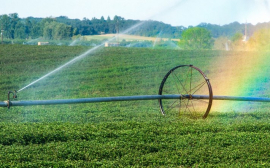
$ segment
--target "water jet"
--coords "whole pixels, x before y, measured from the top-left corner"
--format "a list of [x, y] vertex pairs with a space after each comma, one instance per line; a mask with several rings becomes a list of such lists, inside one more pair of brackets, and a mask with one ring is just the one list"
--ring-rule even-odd
[[0, 107], [23, 106], [46, 105], [67, 104], [90, 103], [103, 102], [126, 101], [151, 100], [158, 100], [159, 105], [162, 115], [165, 115], [169, 113], [173, 113], [177, 112], [181, 115], [188, 115], [194, 118], [206, 118], [208, 115], [212, 106], [212, 101], [215, 100], [243, 101], [270, 102], [270, 98], [254, 97], [221, 96], [213, 96], [213, 93], [210, 81], [202, 71], [198, 68], [192, 65], [179, 65], [169, 70], [162, 80], [159, 88], [158, 95], [145, 95], [129, 96], [107, 97], [84, 98], [76, 99], [65, 99], [47, 100], [43, 100], [11, 101], [11, 93], [13, 99], [17, 99], [17, 91], [8, 91], [8, 100], [6, 101], [0, 102]]

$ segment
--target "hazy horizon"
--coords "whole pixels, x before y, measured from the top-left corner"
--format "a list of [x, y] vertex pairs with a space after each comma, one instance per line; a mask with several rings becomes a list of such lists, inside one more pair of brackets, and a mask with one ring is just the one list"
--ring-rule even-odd
[[53, 17], [66, 16], [71, 19], [78, 19], [82, 20], [84, 18], [92, 19], [94, 17], [100, 19], [102, 15], [106, 20], [109, 15], [112, 20], [115, 15], [120, 16], [126, 19], [141, 20], [153, 20], [160, 21], [173, 26], [196, 26], [201, 23], [208, 23], [220, 25], [228, 24], [234, 22], [244, 23], [246, 22], [255, 25], [258, 23], [266, 22], [270, 22], [270, 2], [267, 0], [219, 0], [215, 1], [211, 0], [168, 0], [165, 2], [161, 0], [150, 0], [146, 1], [140, 0], [133, 0], [129, 1], [121, 0], [116, 0], [112, 1], [108, 0], [102, 0], [98, 1], [90, 0], [79, 0], [75, 2], [71, 0], [62, 1], [56, 0], [39, 1], [38, 3], [34, 0], [28, 0], [24, 1], [16, 0], [9, 0], [1, 3], [0, 8], [0, 15], [14, 13], [18, 13], [20, 18], [35, 17], [40, 18]]

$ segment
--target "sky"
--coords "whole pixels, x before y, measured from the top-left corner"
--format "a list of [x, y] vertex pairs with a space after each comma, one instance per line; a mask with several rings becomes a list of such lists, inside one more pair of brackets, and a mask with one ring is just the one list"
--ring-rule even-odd
[[147, 20], [155, 20], [164, 22], [173, 26], [195, 26], [201, 23], [208, 23], [222, 25], [228, 24], [236, 21], [240, 23], [244, 23], [246, 22], [254, 24], [270, 21], [270, 0], [0, 0], [0, 15], [14, 13], [18, 13], [20, 18], [25, 18], [30, 16], [35, 17], [51, 17], [66, 16], [72, 19], [81, 19], [86, 18], [91, 19], [94, 17], [99, 18], [103, 15], [106, 20], [109, 15], [112, 20], [115, 15], [121, 16], [126, 19]]

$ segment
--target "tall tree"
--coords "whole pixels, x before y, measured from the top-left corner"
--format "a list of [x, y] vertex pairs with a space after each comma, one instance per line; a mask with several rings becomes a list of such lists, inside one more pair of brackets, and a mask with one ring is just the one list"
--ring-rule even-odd
[[213, 45], [213, 40], [210, 33], [207, 29], [198, 27], [192, 27], [188, 29], [184, 31], [183, 30], [182, 37], [179, 42], [179, 46], [184, 49], [193, 49], [197, 50], [202, 49], [211, 49]]
[[73, 34], [73, 31], [72, 27], [62, 23], [59, 23], [55, 21], [51, 22], [49, 22], [45, 23], [45, 26], [43, 30], [43, 37], [49, 40], [53, 40], [51, 39], [57, 40], [70, 39]]
[[13, 13], [9, 14], [9, 15], [11, 22], [10, 21], [11, 25], [10, 23], [11, 33], [10, 31], [11, 35], [11, 38], [14, 39], [15, 37], [15, 32], [16, 26], [20, 21], [20, 19], [17, 13]]
[[29, 18], [26, 18], [25, 23], [25, 34], [26, 38], [29, 38], [30, 36], [31, 30], [32, 32], [32, 27], [33, 27], [32, 23]]
[[102, 22], [106, 21], [105, 20], [103, 16], [101, 16], [101, 20], [100, 18], [101, 22]]
[[52, 40], [53, 38], [53, 29], [56, 25], [54, 24], [57, 22], [53, 22], [49, 23], [51, 22], [46, 22], [43, 29], [43, 36], [45, 39]]
[[11, 38], [11, 23], [10, 19], [8, 15], [1, 15], [1, 30], [5, 31], [3, 33], [3, 37], [7, 38]]
[[40, 25], [42, 24], [35, 21], [33, 21], [33, 24], [30, 35], [32, 39], [33, 38], [38, 38], [42, 36], [43, 36], [43, 27], [45, 27]]
[[107, 22], [110, 22], [111, 20], [110, 16], [107, 17]]
[[56, 23], [54, 28], [53, 31], [53, 39], [61, 40], [66, 39], [70, 39], [72, 35], [73, 31], [72, 33], [72, 27], [62, 23]]
[[24, 23], [23, 25], [21, 22], [18, 22], [15, 27], [14, 34], [14, 38], [18, 39], [22, 39], [26, 38], [25, 29]]

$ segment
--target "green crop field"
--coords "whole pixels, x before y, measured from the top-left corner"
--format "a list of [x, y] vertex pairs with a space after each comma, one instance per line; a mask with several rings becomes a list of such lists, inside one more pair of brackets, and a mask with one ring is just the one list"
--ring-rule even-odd
[[[9, 108], [0, 107], [0, 167], [269, 167], [270, 149], [269, 145], [270, 133], [270, 113], [267, 106], [250, 111], [237, 112], [233, 110], [225, 112], [211, 111], [207, 119], [199, 119], [195, 120], [188, 117], [179, 117], [178, 114], [161, 115], [157, 99], [146, 101], [134, 101], [59, 105], [14, 107]], [[18, 100], [38, 100], [120, 96], [139, 95], [156, 95], [164, 75], [175, 66], [183, 64], [192, 64], [198, 67], [211, 79], [215, 73], [223, 70], [213, 64], [218, 58], [224, 57], [232, 59], [239, 54], [248, 56], [251, 52], [199, 51], [167, 50], [158, 50], [142, 48], [129, 48], [103, 48], [72, 64], [18, 93]], [[0, 101], [7, 100], [7, 91], [12, 90], [18, 90], [43, 76], [77, 56], [85, 52], [89, 48], [80, 46], [39, 46], [17, 45], [0, 45]], [[270, 91], [266, 86], [260, 90], [265, 95], [269, 95]]]

